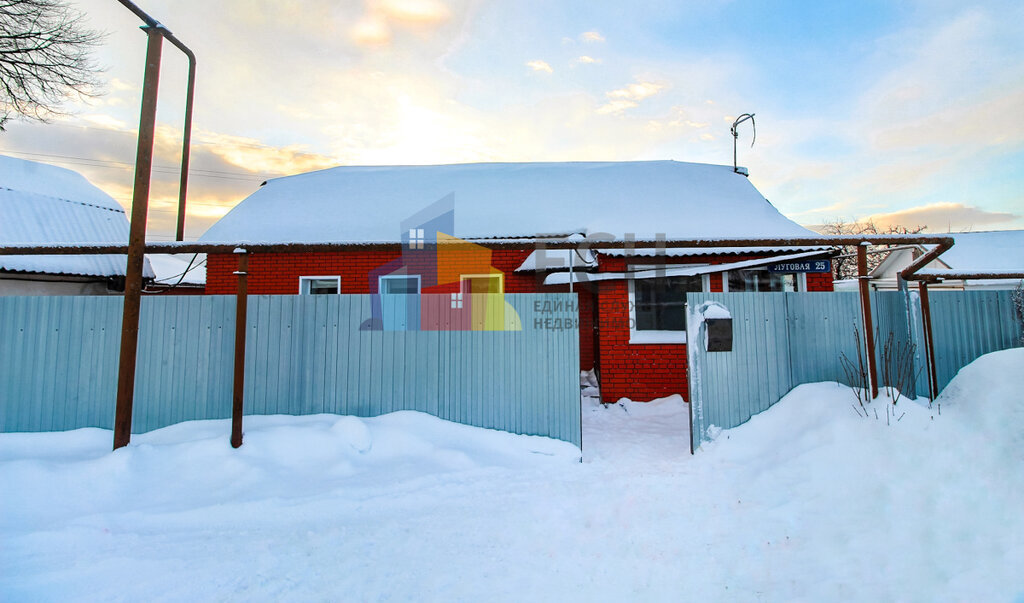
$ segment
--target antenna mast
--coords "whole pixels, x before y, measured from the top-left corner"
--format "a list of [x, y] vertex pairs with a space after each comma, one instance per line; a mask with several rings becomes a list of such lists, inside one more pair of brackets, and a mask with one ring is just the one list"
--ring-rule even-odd
[[737, 127], [741, 124], [749, 120], [751, 123], [753, 130], [753, 136], [751, 144], [752, 148], [756, 137], [756, 126], [753, 113], [744, 113], [735, 119], [730, 130], [734, 140], [734, 172], [739, 173], [737, 158], [737, 146], [738, 134]]

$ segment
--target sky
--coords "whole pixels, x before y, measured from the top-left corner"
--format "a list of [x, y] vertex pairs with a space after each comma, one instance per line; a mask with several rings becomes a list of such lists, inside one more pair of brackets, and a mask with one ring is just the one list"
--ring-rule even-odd
[[[863, 2], [653, 1], [648, 2], [419, 0], [141, 0], [137, 3], [194, 51], [198, 61], [186, 238], [194, 239], [267, 179], [339, 165], [427, 164], [496, 161], [672, 160], [729, 165], [734, 151], [730, 125], [742, 113], [755, 113], [756, 142], [749, 122], [739, 126], [738, 162], [749, 169], [751, 182], [785, 215], [804, 225], [872, 219], [879, 225], [926, 226], [928, 232], [1024, 228], [1024, 4], [1017, 2]], [[84, 0], [71, 3], [107, 36], [95, 54], [106, 86], [99, 98], [70, 100], [64, 108], [69, 114], [44, 124], [14, 121], [0, 137], [0, 153], [52, 163], [79, 171], [126, 206], [130, 205], [146, 40], [138, 19], [115, 0]], [[175, 47], [164, 44], [149, 230], [150, 240], [173, 239], [188, 62]]]

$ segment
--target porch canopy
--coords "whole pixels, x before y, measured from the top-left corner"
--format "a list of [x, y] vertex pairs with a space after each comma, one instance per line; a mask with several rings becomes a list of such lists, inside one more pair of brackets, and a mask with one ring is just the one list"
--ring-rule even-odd
[[720, 264], [712, 264], [677, 266], [670, 266], [625, 272], [602, 272], [598, 273], [561, 271], [550, 274], [544, 279], [543, 285], [559, 285], [573, 282], [592, 281], [649, 279], [682, 276], [693, 276], [766, 265], [785, 261], [824, 255], [828, 252], [827, 248], [798, 253]]

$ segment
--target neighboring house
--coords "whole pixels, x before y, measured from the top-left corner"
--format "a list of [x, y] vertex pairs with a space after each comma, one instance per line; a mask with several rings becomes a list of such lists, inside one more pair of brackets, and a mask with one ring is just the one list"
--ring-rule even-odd
[[[74, 171], [45, 164], [0, 155], [0, 245], [105, 244], [127, 244], [129, 225], [124, 209], [112, 198]], [[123, 292], [126, 266], [126, 255], [24, 255], [20, 256], [0, 256], [0, 295], [94, 295], [117, 294]], [[148, 261], [144, 267], [144, 278], [152, 279], [154, 275]]]
[[[950, 271], [978, 273], [1007, 272], [1024, 272], [1024, 230], [1009, 230], [956, 233], [949, 233], [955, 239], [952, 247], [922, 269], [922, 273], [930, 273], [941, 277], [942, 273]], [[897, 275], [919, 257], [930, 250], [932, 246], [912, 245], [892, 251], [870, 275], [872, 287], [879, 290], [893, 290], [898, 288]], [[930, 286], [934, 288], [967, 289], [1012, 289], [1021, 281], [1012, 279], [981, 279], [969, 280], [949, 279]]]
[[[453, 309], [466, 292], [522, 293], [568, 291], [570, 279], [579, 298], [581, 369], [599, 368], [604, 399], [648, 400], [677, 392], [686, 395], [685, 300], [686, 291], [831, 291], [831, 273], [772, 272], [778, 262], [824, 259], [831, 253], [828, 248], [787, 246], [760, 248], [602, 250], [596, 242], [587, 253], [537, 250], [546, 241], [586, 237], [642, 240], [721, 237], [778, 238], [816, 235], [781, 215], [746, 179], [730, 167], [667, 161], [445, 165], [392, 167], [342, 167], [270, 180], [202, 235], [201, 242], [344, 242], [350, 246], [335, 253], [253, 253], [249, 261], [248, 291], [253, 294], [380, 294], [437, 293], [451, 295]], [[209, 254], [206, 293], [229, 294], [236, 290], [236, 259], [230, 254]], [[519, 244], [513, 249], [489, 249], [476, 244], [499, 238]], [[459, 238], [461, 244], [423, 250], [423, 242]], [[390, 329], [387, 311], [369, 322], [379, 320]], [[404, 327], [411, 328], [418, 314], [412, 311]]]

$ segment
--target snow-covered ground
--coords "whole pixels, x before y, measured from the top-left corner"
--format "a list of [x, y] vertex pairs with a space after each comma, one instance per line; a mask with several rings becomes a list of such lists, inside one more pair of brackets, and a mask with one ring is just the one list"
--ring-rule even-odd
[[686, 406], [676, 397], [647, 406], [626, 402], [603, 407], [588, 399], [584, 407], [584, 463], [570, 444], [465, 427], [408, 411], [371, 419], [331, 416], [246, 418], [246, 444], [236, 452], [229, 447], [226, 421], [190, 422], [136, 437], [130, 447], [111, 454], [109, 431], [0, 435], [0, 600], [200, 600], [687, 601], [1020, 601], [1024, 596], [1024, 370], [1024, 349], [989, 354], [964, 369], [931, 408], [901, 398], [887, 423], [884, 399], [869, 404], [869, 419], [854, 410], [852, 390], [833, 384], [802, 385], [770, 410], [721, 435], [694, 456], [688, 455]]

